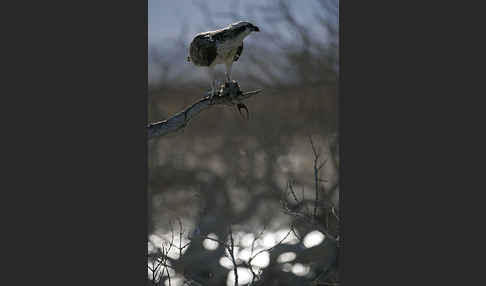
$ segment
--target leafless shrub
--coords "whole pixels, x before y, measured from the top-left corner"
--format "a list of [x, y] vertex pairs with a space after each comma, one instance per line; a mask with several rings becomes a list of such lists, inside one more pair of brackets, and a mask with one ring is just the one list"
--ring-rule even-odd
[[[287, 233], [272, 246], [257, 249], [256, 244], [267, 233], [265, 229], [255, 234], [250, 245], [242, 245], [241, 236], [236, 239], [234, 227], [230, 221], [219, 219], [220, 226], [197, 224], [191, 234], [187, 233], [183, 228], [181, 220], [178, 220], [179, 228], [177, 233], [170, 223], [170, 236], [165, 242], [161, 243], [160, 250], [153, 253], [150, 257], [149, 269], [151, 274], [150, 280], [155, 286], [167, 282], [169, 286], [171, 282], [170, 268], [182, 277], [184, 285], [219, 285], [228, 279], [229, 272], [233, 272], [234, 286], [241, 282], [237, 268], [242, 267], [248, 270], [251, 275], [246, 285], [339, 285], [339, 270], [337, 265], [339, 244], [339, 211], [329, 197], [329, 190], [323, 189], [323, 183], [328, 180], [320, 177], [320, 170], [328, 162], [328, 158], [322, 158], [323, 153], [315, 145], [313, 139], [309, 137], [310, 145], [314, 155], [313, 165], [314, 197], [305, 198], [304, 190], [299, 194], [289, 180], [286, 188], [280, 191], [281, 211], [290, 217]], [[282, 264], [278, 262], [278, 257], [287, 252], [292, 252], [296, 254], [295, 262], [309, 267], [310, 274], [302, 276], [297, 276], [284, 270]], [[325, 238], [323, 242], [316, 246], [304, 247], [305, 243], [303, 236], [317, 229]], [[270, 257], [267, 267], [255, 267], [254, 262], [262, 253], [267, 253]], [[216, 242], [217, 246], [212, 250], [208, 250], [203, 247], [205, 240]], [[219, 262], [225, 256], [231, 263], [231, 269], [227, 269], [221, 266]], [[174, 248], [179, 257], [175, 259], [170, 257], [169, 252]], [[297, 241], [293, 244], [289, 244], [287, 240], [291, 234]], [[242, 259], [240, 254], [244, 251], [249, 252], [246, 259]], [[207, 235], [208, 232], [220, 234], [215, 236]], [[183, 235], [188, 242], [183, 242]], [[179, 237], [175, 243], [175, 237]]]

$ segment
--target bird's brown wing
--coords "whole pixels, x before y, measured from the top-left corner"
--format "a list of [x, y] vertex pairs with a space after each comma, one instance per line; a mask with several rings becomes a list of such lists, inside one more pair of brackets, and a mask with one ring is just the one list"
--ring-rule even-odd
[[212, 41], [208, 35], [198, 35], [192, 40], [190, 47], [190, 58], [193, 63], [200, 66], [209, 66], [213, 62], [216, 57], [217, 53], [217, 49], [214, 41]]

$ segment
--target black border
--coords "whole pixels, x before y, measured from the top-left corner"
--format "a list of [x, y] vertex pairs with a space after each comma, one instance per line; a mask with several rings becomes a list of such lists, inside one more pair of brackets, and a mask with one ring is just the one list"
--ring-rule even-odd
[[[465, 259], [451, 257], [449, 249], [462, 245], [452, 233], [460, 211], [455, 211], [458, 188], [451, 190], [450, 181], [460, 174], [449, 172], [454, 164], [448, 159], [458, 156], [458, 145], [444, 148], [450, 143], [453, 131], [447, 129], [451, 125], [445, 117], [438, 118], [440, 112], [446, 112], [448, 118], [456, 107], [446, 107], [447, 98], [457, 98], [457, 90], [448, 87], [460, 85], [457, 77], [444, 76], [454, 70], [449, 61], [450, 55], [461, 55], [470, 53], [455, 48], [463, 43], [451, 31], [468, 31], [470, 27], [459, 29], [461, 19], [458, 5], [451, 7], [422, 3], [418, 5], [402, 2], [371, 1], [361, 2], [340, 1], [340, 154], [342, 162], [340, 175], [341, 233], [340, 273], [342, 285], [463, 285], [470, 274], [461, 275], [457, 262]], [[453, 203], [446, 202], [449, 193], [453, 194]], [[461, 74], [468, 68], [457, 68]], [[446, 130], [444, 138], [439, 132]], [[454, 120], [461, 117], [455, 113]]]
[[10, 120], [4, 120], [11, 133], [5, 133], [6, 153], [2, 158], [5, 172], [2, 189], [2, 210], [4, 222], [2, 230], [3, 260], [7, 262], [0, 279], [2, 285], [144, 285], [147, 278], [147, 198], [146, 194], [147, 152], [145, 127], [147, 122], [147, 1], [84, 1], [80, 2], [64, 2], [20, 3], [20, 7], [9, 7], [8, 14], [14, 15], [3, 40], [8, 60], [1, 65], [5, 70], [4, 98], [11, 102], [1, 105], [13, 111]]
[[[64, 1], [57, 4], [45, 2], [17, 7], [19, 14], [12, 13], [11, 30], [2, 40], [7, 58], [1, 65], [6, 71], [3, 82], [3, 97], [11, 102], [3, 104], [4, 109], [12, 109], [11, 120], [4, 120], [5, 129], [3, 154], [2, 219], [3, 257], [8, 263], [1, 276], [2, 285], [46, 284], [51, 285], [144, 285], [147, 277], [146, 261], [147, 207], [146, 203], [147, 155], [146, 135], [147, 115], [147, 1], [115, 2], [84, 1], [76, 4]], [[419, 165], [423, 157], [417, 137], [411, 135], [427, 115], [420, 117], [414, 108], [422, 99], [421, 87], [414, 86], [412, 78], [425, 75], [416, 61], [408, 63], [410, 57], [419, 56], [421, 42], [435, 33], [419, 33], [423, 23], [416, 18], [415, 10], [423, 10], [426, 6], [406, 7], [402, 4], [340, 1], [340, 84], [341, 228], [340, 268], [342, 285], [406, 285], [423, 283], [416, 270], [432, 264], [421, 258], [428, 253], [419, 239], [431, 226], [424, 226], [424, 214], [431, 209], [417, 206], [417, 185], [423, 185], [426, 179], [414, 180], [414, 174], [425, 171], [432, 172], [432, 167]], [[409, 38], [410, 34], [422, 36], [419, 41]], [[423, 228], [411, 230], [410, 222]], [[421, 99], [410, 96], [417, 92]], [[427, 59], [421, 58], [419, 63], [427, 63]]]

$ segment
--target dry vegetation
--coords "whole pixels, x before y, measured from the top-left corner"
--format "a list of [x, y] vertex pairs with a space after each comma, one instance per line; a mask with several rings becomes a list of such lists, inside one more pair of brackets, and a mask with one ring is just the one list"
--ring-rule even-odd
[[[337, 79], [338, 68], [337, 1], [318, 1], [320, 9], [313, 17], [327, 40], [318, 39], [300, 23], [289, 8], [288, 1], [272, 1], [264, 6], [252, 7], [240, 6], [245, 16], [229, 13], [210, 12], [201, 5], [201, 12], [212, 16], [200, 31], [219, 26], [214, 23], [230, 23], [242, 19], [252, 19], [261, 29], [260, 40], [249, 41], [240, 60], [234, 67], [234, 76], [243, 90], [264, 88], [263, 92], [245, 102], [250, 111], [251, 119], [247, 121], [241, 118], [235, 108], [217, 107], [205, 110], [182, 131], [172, 136], [149, 140], [149, 274], [149, 283], [161, 285], [224, 285], [238, 277], [240, 285], [294, 285], [339, 285], [339, 269], [337, 261], [339, 246], [339, 204], [338, 169], [339, 165], [337, 131], [338, 106]], [[176, 64], [165, 54], [152, 47], [151, 59], [164, 71], [158, 81], [151, 82], [149, 96], [149, 122], [164, 120], [201, 98], [209, 86], [210, 81], [191, 76], [188, 72], [197, 68], [188, 66], [183, 75], [177, 65], [184, 65], [185, 53]], [[325, 236], [324, 242], [312, 247], [305, 247], [305, 236], [317, 230]], [[289, 30], [298, 40], [291, 42], [284, 41], [283, 29]], [[181, 40], [172, 48], [186, 52], [188, 44]], [[282, 255], [291, 252], [296, 257], [288, 262], [280, 262]], [[268, 256], [267, 266], [258, 266], [257, 260], [261, 255]], [[267, 234], [276, 234], [272, 243], [263, 243]], [[249, 270], [247, 276], [235, 270], [238, 266]], [[213, 250], [207, 247], [208, 240], [217, 243]], [[299, 274], [298, 266], [306, 270]]]

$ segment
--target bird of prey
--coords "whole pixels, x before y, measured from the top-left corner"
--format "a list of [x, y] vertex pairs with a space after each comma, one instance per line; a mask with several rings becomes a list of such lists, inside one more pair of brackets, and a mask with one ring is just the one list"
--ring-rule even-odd
[[241, 55], [243, 50], [243, 40], [253, 31], [259, 32], [259, 28], [248, 22], [237, 22], [219, 30], [203, 32], [196, 35], [190, 45], [188, 60], [197, 66], [201, 66], [208, 67], [209, 76], [211, 80], [211, 98], [214, 96], [216, 84], [215, 73], [215, 65], [220, 64], [225, 64], [226, 68], [226, 81], [231, 83], [231, 71], [233, 62], [237, 61]]

